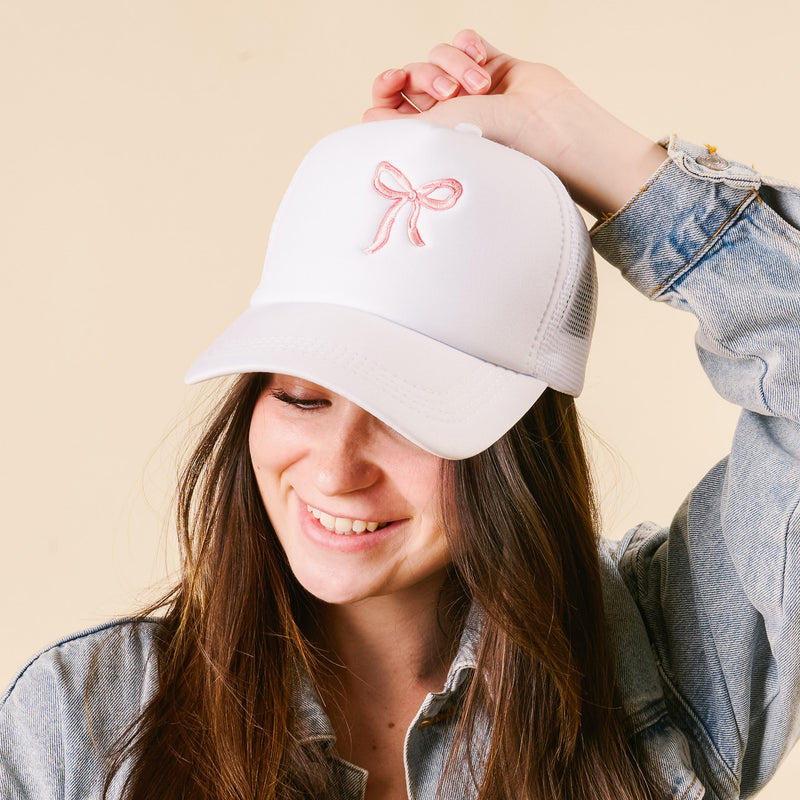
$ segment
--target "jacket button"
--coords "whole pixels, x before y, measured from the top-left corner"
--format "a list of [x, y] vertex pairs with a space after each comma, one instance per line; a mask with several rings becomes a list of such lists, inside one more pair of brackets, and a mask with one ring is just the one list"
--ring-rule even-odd
[[701, 165], [712, 170], [719, 171], [723, 170], [729, 167], [729, 161], [714, 153], [702, 154], [696, 158], [696, 162]]

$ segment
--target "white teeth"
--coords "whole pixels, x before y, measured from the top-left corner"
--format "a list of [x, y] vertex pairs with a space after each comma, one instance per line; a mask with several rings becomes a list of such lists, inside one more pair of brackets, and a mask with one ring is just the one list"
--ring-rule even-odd
[[355, 520], [347, 518], [336, 518], [307, 504], [307, 509], [329, 532], [345, 535], [359, 534], [366, 531], [371, 532], [383, 527], [388, 523], [380, 523], [372, 521], [359, 520]]
[[322, 525], [327, 529], [333, 531], [335, 528], [335, 518], [328, 514], [324, 513], [320, 513], [319, 520]]

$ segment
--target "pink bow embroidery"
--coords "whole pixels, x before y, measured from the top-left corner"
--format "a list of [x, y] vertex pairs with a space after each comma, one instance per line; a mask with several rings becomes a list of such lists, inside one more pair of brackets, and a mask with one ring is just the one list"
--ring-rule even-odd
[[[412, 207], [409, 215], [407, 229], [409, 238], [415, 246], [426, 246], [418, 230], [417, 223], [422, 206], [434, 210], [445, 210], [453, 207], [463, 192], [463, 185], [455, 179], [441, 179], [427, 183], [415, 190], [409, 180], [402, 172], [387, 161], [382, 161], [377, 167], [373, 181], [373, 185], [380, 194], [394, 201], [382, 219], [373, 243], [363, 251], [369, 255], [379, 250], [387, 243], [393, 225], [400, 211], [406, 204], [411, 203]], [[393, 177], [401, 189], [394, 189], [384, 183], [383, 177], [384, 173]], [[431, 196], [437, 189], [446, 189], [450, 191], [449, 195], [442, 200]]]

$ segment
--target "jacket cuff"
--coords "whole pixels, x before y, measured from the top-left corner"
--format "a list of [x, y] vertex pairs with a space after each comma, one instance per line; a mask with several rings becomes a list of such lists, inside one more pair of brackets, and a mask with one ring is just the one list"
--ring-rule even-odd
[[699, 261], [760, 187], [762, 177], [751, 167], [722, 158], [713, 148], [697, 146], [673, 136], [658, 143], [667, 148], [666, 160], [634, 197], [612, 216], [597, 223], [590, 232], [594, 247], [600, 256], [621, 270], [625, 278], [641, 292], [657, 300]]

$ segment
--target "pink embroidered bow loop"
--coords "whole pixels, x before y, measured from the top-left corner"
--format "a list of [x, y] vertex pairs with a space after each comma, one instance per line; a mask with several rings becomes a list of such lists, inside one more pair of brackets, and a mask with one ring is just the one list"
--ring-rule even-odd
[[[427, 183], [415, 190], [406, 176], [388, 161], [382, 161], [377, 167], [373, 181], [373, 185], [380, 194], [394, 201], [382, 219], [373, 242], [364, 252], [371, 254], [381, 249], [387, 243], [393, 225], [401, 209], [407, 204], [412, 204], [407, 229], [410, 241], [417, 246], [425, 246], [417, 225], [422, 206], [434, 210], [445, 210], [453, 207], [463, 192], [463, 185], [455, 179], [441, 179]], [[394, 189], [384, 183], [384, 173], [392, 177], [402, 189]], [[442, 199], [430, 196], [438, 189], [450, 190], [450, 195]]]

